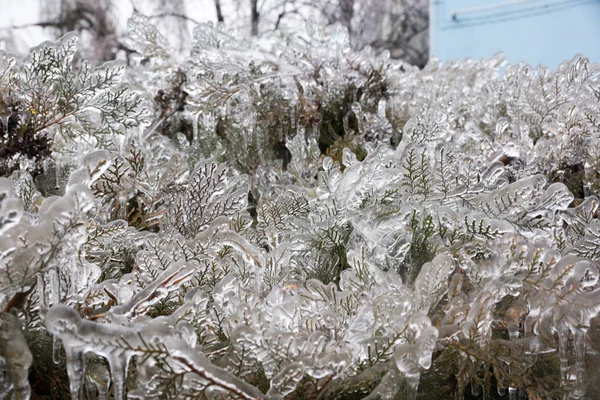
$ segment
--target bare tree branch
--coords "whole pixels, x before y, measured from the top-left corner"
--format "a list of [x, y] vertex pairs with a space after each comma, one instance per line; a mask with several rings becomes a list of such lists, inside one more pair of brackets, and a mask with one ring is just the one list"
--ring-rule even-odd
[[60, 28], [60, 23], [55, 21], [41, 21], [39, 22], [20, 25], [13, 25], [0, 28], [0, 29], [5, 30], [16, 30], [25, 29], [33, 27], [49, 28], [47, 27], [56, 28]]
[[258, 35], [258, 31], [259, 21], [260, 15], [258, 11], [258, 0], [250, 0], [251, 2], [251, 34], [252, 36], [256, 36]]
[[197, 25], [201, 25], [201, 22], [193, 18], [192, 18], [185, 14], [174, 12], [161, 12], [163, 13], [155, 14], [147, 17], [150, 19], [156, 19], [168, 17], [172, 17], [191, 22]]
[[220, 23], [224, 23], [224, 17], [222, 11], [221, 5], [221, 1], [219, 0], [214, 0], [217, 17], [217, 21]]

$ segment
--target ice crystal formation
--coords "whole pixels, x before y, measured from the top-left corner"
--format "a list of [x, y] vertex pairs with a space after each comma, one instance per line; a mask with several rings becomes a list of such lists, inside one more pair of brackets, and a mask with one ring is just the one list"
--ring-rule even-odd
[[434, 60], [421, 70], [367, 50], [351, 51], [343, 28], [308, 26], [306, 37], [246, 42], [210, 24], [197, 27], [192, 51], [183, 62], [173, 57], [167, 42], [149, 22], [138, 15], [130, 21], [131, 43], [139, 55], [127, 64], [111, 63], [92, 70], [84, 60], [73, 62], [77, 43], [74, 35], [35, 48], [23, 62], [0, 56], [0, 397], [97, 399], [312, 399], [485, 398], [574, 399], [598, 396], [597, 366], [600, 349], [600, 223], [597, 217], [600, 186], [600, 67], [579, 56], [552, 71], [523, 64], [507, 66], [500, 55], [488, 60], [441, 63]]

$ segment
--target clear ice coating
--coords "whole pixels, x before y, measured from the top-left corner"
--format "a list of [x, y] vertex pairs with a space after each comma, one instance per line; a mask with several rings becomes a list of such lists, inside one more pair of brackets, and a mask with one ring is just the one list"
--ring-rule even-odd
[[176, 263], [171, 266], [160, 275], [150, 284], [146, 286], [135, 294], [128, 302], [122, 305], [115, 306], [111, 308], [111, 313], [131, 318], [137, 314], [147, 312], [148, 308], [157, 302], [159, 302], [172, 291], [176, 290], [192, 278], [195, 272], [193, 266], [188, 266], [182, 263]]
[[[584, 397], [594, 372], [585, 364], [600, 351], [599, 224], [600, 108], [599, 66], [579, 56], [554, 70], [506, 64], [501, 56], [479, 61], [436, 62], [419, 69], [367, 50], [354, 51], [345, 28], [310, 26], [302, 41], [274, 36], [257, 42], [240, 40], [222, 27], [204, 23], [195, 29], [192, 53], [181, 63], [149, 19], [136, 15], [129, 23], [134, 54], [128, 67], [112, 62], [93, 70], [86, 62], [73, 69], [77, 40], [72, 34], [34, 49], [30, 58], [15, 66], [0, 53], [0, 89], [9, 86], [25, 112], [21, 115], [38, 134], [52, 137], [55, 167], [34, 172], [35, 161], [19, 155], [7, 162], [17, 169], [0, 183], [0, 397], [29, 397], [28, 373], [40, 335], [53, 334], [52, 356], [60, 368], [65, 354], [72, 396], [77, 399], [92, 391], [99, 397], [154, 399], [161, 396], [251, 399], [296, 397], [319, 398], [416, 399], [432, 387], [454, 397], [499, 395], [514, 398]], [[13, 100], [0, 90], [0, 133], [3, 140], [13, 128], [3, 102]], [[124, 78], [137, 92], [119, 84]], [[33, 104], [44, 96], [49, 104]]]
[[49, 309], [45, 323], [48, 331], [62, 340], [66, 354], [71, 394], [73, 399], [82, 399], [86, 364], [85, 354], [89, 352], [106, 358], [110, 369], [111, 379], [115, 398], [120, 400], [125, 398], [125, 380], [127, 376], [129, 364], [133, 356], [143, 356], [147, 353], [158, 352], [180, 364], [211, 384], [224, 388], [240, 395], [240, 397], [249, 399], [258, 397], [255, 389], [226, 372], [212, 365], [199, 353], [182, 338], [182, 334], [176, 329], [171, 329], [159, 321], [152, 321], [135, 328], [112, 324], [83, 320], [75, 310], [67, 306], [59, 304]]

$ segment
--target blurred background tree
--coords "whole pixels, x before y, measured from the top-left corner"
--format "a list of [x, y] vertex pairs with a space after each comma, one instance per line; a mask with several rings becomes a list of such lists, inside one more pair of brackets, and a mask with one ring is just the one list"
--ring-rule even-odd
[[393, 58], [401, 59], [411, 64], [423, 67], [428, 62], [429, 50], [428, 34], [429, 26], [429, 1], [425, 0], [339, 0], [335, 2], [323, 1], [319, 8], [329, 24], [338, 22], [347, 27], [349, 32], [352, 46], [357, 49], [369, 46], [378, 51], [388, 50]]
[[83, 56], [98, 63], [113, 59], [121, 52], [130, 53], [125, 40], [127, 18], [134, 12], [147, 16], [162, 30], [181, 53], [189, 48], [192, 29], [201, 22], [214, 21], [239, 32], [240, 36], [260, 36], [268, 32], [280, 31], [286, 34], [302, 32], [307, 21], [312, 19], [318, 24], [325, 25], [340, 23], [348, 29], [352, 46], [358, 50], [370, 45], [375, 51], [388, 50], [393, 58], [401, 59], [411, 64], [422, 67], [427, 63], [429, 52], [429, 2], [425, 0], [208, 0], [201, 1], [183, 0], [134, 0], [119, 2], [112, 0], [39, 0], [39, 20], [33, 23], [19, 24], [19, 15], [11, 15], [12, 23], [8, 24], [0, 18], [0, 48], [13, 52], [25, 52], [27, 48], [19, 48], [20, 38], [27, 29], [42, 29], [47, 38], [54, 39], [69, 31], [76, 31], [80, 37]]
[[42, 0], [41, 5], [41, 15], [43, 19], [39, 24], [51, 31], [53, 36], [59, 37], [71, 31], [75, 31], [86, 45], [86, 57], [99, 63], [117, 58], [117, 52], [121, 46], [118, 39], [113, 0], [98, 0], [94, 1], [80, 0]]

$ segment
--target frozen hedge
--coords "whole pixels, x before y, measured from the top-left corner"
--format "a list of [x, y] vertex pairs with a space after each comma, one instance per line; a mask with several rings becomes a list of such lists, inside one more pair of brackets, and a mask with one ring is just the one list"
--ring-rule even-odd
[[441, 63], [433, 60], [422, 70], [367, 51], [351, 51], [343, 28], [308, 26], [306, 37], [245, 42], [210, 24], [196, 28], [193, 50], [184, 60], [176, 59], [166, 40], [141, 16], [130, 20], [131, 44], [138, 56], [128, 65], [116, 61], [94, 69], [84, 60], [74, 61], [77, 38], [69, 34], [57, 43], [43, 43], [21, 62], [0, 53], [0, 310], [0, 397], [26, 398], [126, 398], [271, 399], [530, 398], [581, 398], [600, 384], [594, 370], [600, 349], [599, 223], [600, 159], [600, 67], [579, 56], [552, 71], [523, 64], [507, 65], [500, 56], [488, 60]]

